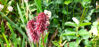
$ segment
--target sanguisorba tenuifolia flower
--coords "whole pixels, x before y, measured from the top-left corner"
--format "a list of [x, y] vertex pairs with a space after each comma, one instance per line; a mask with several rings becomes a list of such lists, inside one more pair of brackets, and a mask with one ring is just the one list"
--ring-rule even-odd
[[34, 42], [35, 43], [39, 41], [40, 35], [41, 34], [43, 34], [46, 29], [47, 31], [47, 26], [49, 26], [49, 23], [46, 23], [49, 21], [49, 17], [44, 13], [43, 12], [41, 13], [37, 16], [35, 17], [36, 19], [37, 20], [33, 20], [33, 19], [29, 21], [28, 21], [26, 29], [27, 29], [27, 34], [29, 38], [30, 42]]
[[36, 30], [33, 29], [35, 29], [35, 25], [36, 25], [34, 20], [29, 20], [31, 21], [28, 21], [27, 25], [26, 29], [27, 27], [27, 34], [29, 38], [30, 42], [35, 42], [33, 43], [38, 42], [39, 38], [39, 37]]
[[38, 34], [43, 33], [46, 29], [47, 31], [47, 26], [50, 24], [47, 24], [48, 19], [50, 19], [45, 15], [46, 14], [42, 12], [42, 13], [39, 14], [36, 18], [36, 26], [35, 30], [37, 30]]

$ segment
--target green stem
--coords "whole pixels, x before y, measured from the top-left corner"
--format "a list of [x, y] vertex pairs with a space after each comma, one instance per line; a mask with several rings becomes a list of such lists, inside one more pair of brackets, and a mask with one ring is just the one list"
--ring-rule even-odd
[[73, 8], [73, 17], [74, 15], [74, 11], [76, 4], [75, 4]]
[[[62, 25], [62, 29], [64, 29], [64, 25], [65, 19], [64, 20], [65, 16], [64, 14], [63, 16]], [[65, 10], [64, 5], [63, 3], [63, 10]]]
[[68, 15], [68, 4], [67, 6], [67, 17]]
[[78, 32], [79, 27], [76, 27], [76, 32]]
[[80, 21], [80, 23], [82, 23], [84, 19], [84, 18], [85, 14], [84, 16], [86, 8], [84, 8]]
[[2, 34], [3, 36], [7, 45], [7, 47], [11, 47], [10, 46], [5, 34], [3, 32]]
[[78, 33], [79, 26], [77, 26], [76, 29], [76, 36], [78, 37], [79, 36]]
[[88, 7], [87, 9], [85, 8], [84, 7], [83, 13], [81, 17], [80, 23], [82, 23], [84, 19], [86, 14], [88, 11]]

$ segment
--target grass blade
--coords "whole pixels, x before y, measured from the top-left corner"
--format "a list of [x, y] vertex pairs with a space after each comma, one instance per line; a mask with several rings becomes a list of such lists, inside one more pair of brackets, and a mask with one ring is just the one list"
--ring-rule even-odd
[[25, 47], [25, 37], [23, 37], [22, 47]]
[[34, 0], [38, 10], [36, 11], [41, 12], [42, 12], [41, 0]]
[[26, 34], [24, 33], [20, 27], [19, 27], [12, 21], [6, 16], [5, 17], [4, 13], [0, 12], [1, 16], [5, 18], [7, 21], [8, 19], [8, 21], [12, 26], [13, 24], [13, 28], [14, 26], [23, 36], [27, 38]]
[[14, 34], [14, 32], [10, 24], [7, 22], [7, 24], [12, 34]]
[[23, 16], [18, 4], [17, 5], [18, 13], [19, 13], [22, 23], [25, 25]]
[[10, 46], [5, 34], [4, 35], [5, 27], [4, 29], [4, 24], [5, 23], [1, 22], [1, 28], [2, 34], [4, 38], [7, 45], [7, 47], [11, 47]]

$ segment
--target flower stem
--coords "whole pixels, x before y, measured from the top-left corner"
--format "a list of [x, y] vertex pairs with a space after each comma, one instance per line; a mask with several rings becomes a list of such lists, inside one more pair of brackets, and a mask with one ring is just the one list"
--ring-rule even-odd
[[10, 47], [9, 43], [4, 33], [2, 33], [3, 36], [7, 44], [7, 47]]

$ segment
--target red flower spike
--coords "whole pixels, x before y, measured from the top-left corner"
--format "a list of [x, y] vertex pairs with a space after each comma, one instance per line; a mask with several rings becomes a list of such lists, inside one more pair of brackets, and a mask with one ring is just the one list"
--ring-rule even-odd
[[35, 21], [31, 20], [27, 23], [27, 34], [29, 38], [30, 42], [35, 42], [33, 43], [38, 42], [39, 38], [39, 36], [38, 36], [36, 31], [34, 30], [35, 28]]
[[30, 41], [36, 43], [34, 42], [38, 42], [40, 37], [40, 34], [43, 34], [44, 31], [47, 30], [47, 26], [50, 25], [46, 22], [49, 22], [49, 19], [43, 12], [41, 13], [37, 16], [36, 17], [36, 21], [32, 20], [28, 21], [27, 26], [27, 33]]

